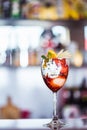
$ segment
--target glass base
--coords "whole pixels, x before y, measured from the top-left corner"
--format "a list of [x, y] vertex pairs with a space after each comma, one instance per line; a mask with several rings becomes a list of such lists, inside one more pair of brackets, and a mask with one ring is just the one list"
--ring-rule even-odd
[[59, 130], [65, 126], [65, 123], [63, 122], [59, 119], [57, 118], [59, 117], [53, 117], [52, 121], [50, 123], [43, 125], [46, 127], [48, 127], [52, 129], [53, 130]]

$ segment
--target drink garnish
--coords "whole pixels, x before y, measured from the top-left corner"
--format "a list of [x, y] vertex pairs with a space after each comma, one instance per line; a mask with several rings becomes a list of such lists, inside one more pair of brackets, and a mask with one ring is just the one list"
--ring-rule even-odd
[[57, 53], [56, 53], [52, 50], [48, 50], [48, 52], [46, 56], [44, 55], [40, 56], [44, 59], [44, 62], [43, 67], [45, 68], [46, 67], [46, 63], [50, 61], [49, 60], [53, 58], [57, 58]]
[[61, 50], [57, 53], [53, 50], [48, 50], [48, 52], [46, 56], [44, 55], [40, 56], [44, 59], [44, 63], [43, 67], [46, 67], [46, 63], [50, 61], [48, 60], [55, 58], [62, 59], [67, 58], [71, 58], [71, 55], [67, 49], [65, 52], [63, 48], [62, 50]]
[[57, 58], [57, 53], [52, 50], [49, 50], [47, 54], [47, 56], [49, 59], [56, 58]]
[[44, 60], [43, 68], [47, 67], [46, 66], [46, 64], [49, 60], [49, 58], [44, 55], [41, 56]]
[[40, 56], [45, 60], [49, 60], [48, 61], [50, 60], [48, 59], [57, 58], [57, 52], [56, 54], [53, 50], [49, 50], [46, 56], [44, 55]]
[[66, 58], [71, 58], [71, 55], [69, 51], [68, 50], [64, 51], [63, 49], [61, 50], [60, 51], [57, 55], [57, 57], [61, 59], [65, 58], [68, 59]]

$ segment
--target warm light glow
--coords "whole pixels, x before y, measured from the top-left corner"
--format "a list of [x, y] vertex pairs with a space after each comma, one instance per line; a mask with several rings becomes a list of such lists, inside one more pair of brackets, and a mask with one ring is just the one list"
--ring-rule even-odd
[[74, 55], [73, 58], [73, 63], [76, 67], [80, 67], [83, 63], [83, 57], [82, 53], [78, 50], [77, 50]]

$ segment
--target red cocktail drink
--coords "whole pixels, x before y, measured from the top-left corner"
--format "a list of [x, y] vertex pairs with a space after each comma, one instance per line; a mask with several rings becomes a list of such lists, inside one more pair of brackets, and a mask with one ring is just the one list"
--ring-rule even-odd
[[[56, 58], [52, 59], [48, 62], [46, 70], [44, 69], [46, 68], [42, 69], [42, 74], [44, 81], [49, 89], [50, 89], [54, 92], [56, 92], [62, 87], [63, 87], [64, 84], [67, 78], [68, 72], [68, 65], [66, 59], [61, 59]], [[46, 71], [46, 73], [43, 72]]]
[[41, 67], [41, 71], [43, 79], [48, 88], [53, 92], [54, 98], [54, 104], [53, 117], [52, 122], [51, 122], [48, 124], [46, 125], [52, 128], [59, 127], [60, 127], [64, 124], [62, 123], [58, 120], [58, 118], [56, 108], [57, 99], [56, 95], [57, 97], [57, 91], [64, 86], [65, 83], [68, 75], [69, 67], [68, 62], [68, 58], [70, 58], [70, 53], [69, 55], [68, 51], [63, 52], [63, 50], [61, 50], [57, 55], [54, 51], [50, 50], [49, 52], [48, 50], [47, 56], [44, 56], [43, 54], [42, 58], [43, 58]]

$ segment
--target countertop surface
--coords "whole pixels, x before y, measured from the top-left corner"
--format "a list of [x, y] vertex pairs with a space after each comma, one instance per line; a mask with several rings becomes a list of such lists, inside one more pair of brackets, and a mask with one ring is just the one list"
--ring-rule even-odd
[[[52, 120], [50, 119], [19, 119], [15, 120], [5, 119], [0, 119], [0, 130], [48, 130], [51, 129], [43, 126], [43, 125], [48, 123]], [[61, 129], [66, 130], [77, 130], [75, 129], [80, 130], [87, 130], [87, 121], [86, 117], [85, 119], [77, 118], [79, 119], [69, 119], [65, 120], [66, 124], [67, 125], [63, 128]]]

